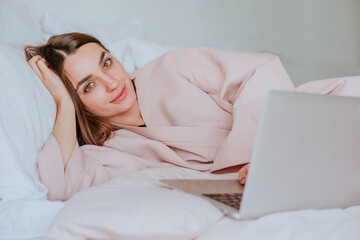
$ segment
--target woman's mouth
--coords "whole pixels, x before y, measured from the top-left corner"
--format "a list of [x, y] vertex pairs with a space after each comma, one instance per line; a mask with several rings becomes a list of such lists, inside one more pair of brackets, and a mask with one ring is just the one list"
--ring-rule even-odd
[[123, 87], [113, 100], [112, 99], [111, 103], [117, 103], [123, 100], [126, 96], [127, 90], [125, 84]]

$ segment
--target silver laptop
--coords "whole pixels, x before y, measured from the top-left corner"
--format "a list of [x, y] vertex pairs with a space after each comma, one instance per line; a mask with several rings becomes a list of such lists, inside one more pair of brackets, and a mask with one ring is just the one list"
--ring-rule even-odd
[[260, 120], [245, 188], [236, 180], [160, 180], [177, 189], [203, 197], [211, 201], [226, 214], [236, 219], [253, 219], [271, 213], [294, 210], [305, 209], [343, 208], [360, 204], [360, 98], [321, 95], [279, 91], [270, 91], [267, 95]]

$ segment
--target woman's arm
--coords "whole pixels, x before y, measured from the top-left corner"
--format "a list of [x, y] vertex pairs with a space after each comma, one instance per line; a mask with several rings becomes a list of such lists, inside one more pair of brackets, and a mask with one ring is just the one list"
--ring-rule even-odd
[[[85, 145], [80, 148], [76, 139], [76, 122], [74, 106], [72, 101], [64, 85], [59, 78], [47, 65], [45, 60], [38, 55], [29, 60], [29, 64], [51, 94], [57, 106], [57, 114], [52, 134], [46, 143], [38, 152], [38, 170], [40, 181], [47, 187], [48, 191], [47, 196], [49, 200], [67, 200], [77, 192], [85, 188], [104, 183], [113, 177], [129, 172], [145, 168], [147, 160], [127, 153], [120, 148], [115, 147], [122, 144], [117, 144], [108, 148], [104, 146]], [[125, 141], [120, 138], [119, 142]]]
[[74, 106], [72, 100], [68, 98], [64, 98], [57, 103], [57, 114], [53, 130], [53, 135], [57, 140], [60, 146], [63, 158], [64, 164], [64, 171], [70, 158], [75, 147], [76, 141], [76, 128], [75, 111]]
[[167, 54], [168, 69], [185, 77], [185, 79], [206, 93], [221, 107], [227, 112], [232, 114], [232, 128], [225, 140], [220, 146], [212, 167], [211, 172], [226, 172], [241, 168], [239, 175], [240, 182], [245, 182], [248, 165], [251, 159], [251, 156], [262, 106], [265, 99], [266, 95], [269, 90], [295, 90], [292, 82], [277, 56], [265, 53], [258, 53], [226, 51], [212, 48], [199, 48], [195, 49], [187, 49], [176, 52], [172, 52]]
[[73, 103], [70, 96], [67, 91], [64, 85], [57, 74], [56, 74], [46, 65], [46, 61], [40, 56], [35, 56], [30, 59], [28, 63], [43, 83], [48, 90], [52, 96], [57, 106], [57, 114], [53, 130], [53, 134], [60, 146], [62, 156], [64, 164], [64, 169], [65, 171], [68, 162], [74, 150], [76, 143], [76, 126], [75, 111]]

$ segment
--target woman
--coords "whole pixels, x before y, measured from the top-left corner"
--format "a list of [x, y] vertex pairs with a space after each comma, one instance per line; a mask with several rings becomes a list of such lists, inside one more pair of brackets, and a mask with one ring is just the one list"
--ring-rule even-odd
[[50, 92], [58, 108], [52, 136], [38, 154], [39, 177], [48, 190], [48, 199], [53, 200], [65, 200], [81, 189], [105, 182], [123, 173], [149, 167], [170, 167], [174, 165], [201, 171], [222, 172], [239, 171], [239, 180], [244, 185], [262, 103], [267, 91], [271, 89], [290, 90], [295, 89], [277, 57], [269, 54], [231, 52], [208, 48], [188, 49], [167, 53], [129, 75], [122, 66], [98, 40], [88, 35], [77, 33], [70, 33], [51, 37], [45, 45], [38, 47], [26, 47], [25, 52], [29, 64]]

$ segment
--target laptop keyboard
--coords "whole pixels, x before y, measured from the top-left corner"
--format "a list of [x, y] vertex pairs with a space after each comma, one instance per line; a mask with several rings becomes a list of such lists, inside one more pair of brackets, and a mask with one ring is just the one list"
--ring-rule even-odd
[[242, 193], [224, 193], [220, 194], [201, 194], [203, 195], [210, 198], [222, 203], [229, 206], [234, 208], [238, 210], [240, 209], [240, 205], [242, 197]]

